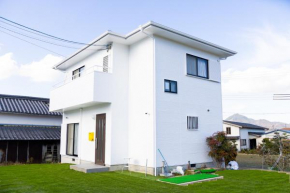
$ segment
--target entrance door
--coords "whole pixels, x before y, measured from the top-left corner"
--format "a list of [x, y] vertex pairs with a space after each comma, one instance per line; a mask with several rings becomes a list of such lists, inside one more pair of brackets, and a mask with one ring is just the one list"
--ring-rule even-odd
[[250, 149], [256, 149], [256, 139], [250, 139]]
[[105, 165], [105, 140], [106, 122], [106, 114], [100, 114], [96, 115], [96, 126], [95, 147], [95, 163], [99, 165]]

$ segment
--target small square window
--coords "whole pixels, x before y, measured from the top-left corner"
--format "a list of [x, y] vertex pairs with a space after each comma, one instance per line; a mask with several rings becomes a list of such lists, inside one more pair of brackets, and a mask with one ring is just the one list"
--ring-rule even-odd
[[173, 93], [177, 93], [177, 81], [168, 80], [164, 80], [164, 91], [167, 92]]
[[246, 146], [248, 144], [246, 142], [248, 141], [245, 139], [241, 139], [241, 146]]
[[198, 117], [187, 116], [187, 129], [190, 130], [194, 129], [198, 129]]

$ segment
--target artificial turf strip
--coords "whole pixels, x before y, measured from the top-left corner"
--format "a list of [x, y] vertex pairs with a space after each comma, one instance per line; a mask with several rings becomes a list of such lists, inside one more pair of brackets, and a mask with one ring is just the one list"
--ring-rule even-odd
[[217, 171], [214, 169], [205, 169], [203, 170], [194, 170], [196, 173], [196, 171], [200, 171], [202, 173], [213, 173]]
[[164, 179], [160, 179], [160, 181], [161, 181], [177, 184], [182, 184], [184, 183], [197, 181], [206, 179], [218, 177], [218, 175], [210, 174], [195, 174], [191, 175], [181, 176], [169, 178]]

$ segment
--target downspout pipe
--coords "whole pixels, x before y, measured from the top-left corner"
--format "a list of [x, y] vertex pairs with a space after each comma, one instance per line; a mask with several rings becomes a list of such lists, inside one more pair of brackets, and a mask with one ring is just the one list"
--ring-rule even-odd
[[154, 140], [153, 138], [154, 144], [153, 148], [154, 150], [154, 172], [155, 174], [153, 175], [157, 176], [157, 163], [156, 150], [157, 152], [156, 145], [156, 103], [155, 105], [156, 100], [154, 99], [156, 99], [155, 95], [156, 97], [155, 87], [156, 89], [155, 82], [155, 49], [155, 39], [153, 35], [151, 34], [146, 33], [143, 26], [139, 26], [141, 32], [150, 38], [152, 38], [153, 44], [153, 59], [152, 57], [153, 63], [153, 114], [153, 134]]

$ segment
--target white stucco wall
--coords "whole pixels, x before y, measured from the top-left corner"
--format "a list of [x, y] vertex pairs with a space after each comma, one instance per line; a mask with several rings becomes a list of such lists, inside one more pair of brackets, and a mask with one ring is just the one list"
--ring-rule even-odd
[[3, 124], [18, 124], [37, 125], [43, 125], [60, 126], [62, 122], [62, 117], [60, 116], [46, 116], [34, 115], [16, 114], [0, 113], [0, 123]]
[[[216, 56], [164, 39], [156, 37], [156, 43], [155, 47], [156, 51], [156, 126], [157, 133], [156, 138], [157, 144], [157, 149], [160, 149], [169, 165], [178, 165], [185, 164], [189, 161], [192, 163], [198, 163], [211, 162], [212, 160], [208, 155], [208, 148], [206, 144], [206, 138], [210, 136], [217, 131], [222, 131], [222, 108], [221, 95], [220, 72], [220, 65]], [[204, 58], [209, 60], [209, 80], [188, 76], [186, 74], [186, 53]], [[164, 93], [164, 79], [177, 81], [178, 87], [178, 94]], [[197, 131], [187, 130], [187, 116], [197, 116], [199, 125]], [[157, 157], [157, 167], [161, 166], [163, 160], [158, 152]]]
[[224, 123], [223, 124], [223, 131], [226, 133], [226, 128], [229, 127], [231, 128], [231, 134], [226, 134], [228, 136], [240, 136], [240, 128], [236, 126], [231, 125]]
[[128, 139], [129, 157], [132, 158], [131, 164], [145, 166], [146, 162], [146, 159], [148, 159], [148, 167], [154, 167], [154, 142], [153, 119], [154, 115], [153, 106], [153, 42], [151, 38], [146, 38], [139, 42], [130, 46], [129, 53], [129, 113], [128, 120], [129, 122]]
[[[66, 136], [67, 124], [72, 123], [80, 123], [79, 134], [79, 156], [74, 159], [80, 160], [90, 162], [95, 162], [95, 142], [89, 141], [88, 138], [88, 132], [96, 132], [96, 122], [95, 115], [106, 113], [106, 131], [105, 154], [105, 165], [111, 165], [122, 164], [126, 162], [124, 158], [128, 157], [128, 86], [129, 72], [128, 68], [129, 64], [128, 59], [129, 50], [128, 46], [117, 44], [113, 44], [111, 53], [114, 53], [114, 61], [111, 56], [112, 67], [114, 65], [114, 71], [111, 75], [110, 84], [106, 84], [106, 81], [96, 82], [99, 85], [107, 86], [106, 91], [107, 98], [110, 98], [111, 103], [104, 103], [96, 105], [91, 105], [88, 107], [84, 107], [74, 110], [65, 111], [65, 114], [62, 128], [61, 155], [66, 155]], [[90, 56], [97, 61], [104, 56], [96, 52], [96, 56]], [[71, 162], [67, 159], [64, 159], [64, 162]], [[96, 93], [97, 95], [101, 93]]]

